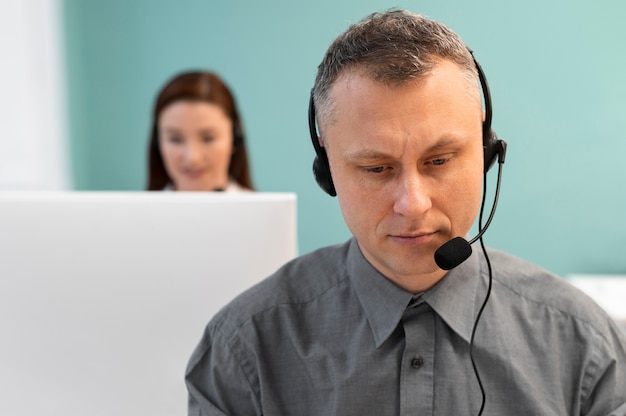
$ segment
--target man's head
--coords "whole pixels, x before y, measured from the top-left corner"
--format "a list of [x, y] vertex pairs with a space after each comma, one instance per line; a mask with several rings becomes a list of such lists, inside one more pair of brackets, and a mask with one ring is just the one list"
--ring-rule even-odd
[[442, 24], [420, 15], [401, 10], [395, 10], [384, 13], [374, 13], [350, 27], [333, 41], [319, 66], [313, 90], [313, 94], [318, 122], [323, 140], [325, 124], [334, 120], [335, 115], [333, 102], [330, 96], [330, 88], [340, 77], [348, 73], [358, 73], [386, 85], [399, 85], [425, 77], [439, 60], [446, 59], [456, 63], [466, 73], [470, 88], [475, 88], [475, 93], [479, 96], [477, 71], [471, 53], [458, 35]]
[[483, 115], [476, 69], [472, 56], [458, 36], [441, 24], [403, 10], [373, 15], [352, 26], [331, 45], [319, 69], [313, 93], [321, 135], [320, 141], [327, 153], [332, 177], [344, 218], [367, 260], [383, 274], [406, 289], [415, 292], [428, 289], [446, 274], [434, 262], [434, 251], [451, 238], [466, 235], [475, 219], [480, 203], [483, 167], [482, 126]]

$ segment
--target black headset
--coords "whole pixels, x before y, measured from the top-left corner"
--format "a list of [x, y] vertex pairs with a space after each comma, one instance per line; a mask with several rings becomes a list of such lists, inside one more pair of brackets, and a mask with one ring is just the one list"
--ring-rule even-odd
[[[492, 108], [490, 90], [484, 73], [480, 65], [473, 55], [472, 51], [470, 50], [476, 68], [478, 73], [483, 95], [485, 107], [485, 119], [482, 126], [483, 130], [482, 135], [483, 139], [484, 157], [484, 172], [486, 173], [494, 164], [498, 157], [503, 151], [504, 142], [500, 140], [491, 128], [492, 114]], [[333, 197], [337, 195], [330, 171], [329, 163], [326, 151], [320, 144], [316, 127], [316, 113], [313, 94], [313, 89], [310, 96], [308, 114], [310, 135], [316, 154], [313, 164], [313, 171], [315, 179], [320, 188]]]
[[233, 123], [233, 144], [234, 148], [238, 148], [244, 144], [244, 137], [242, 129], [239, 123]]

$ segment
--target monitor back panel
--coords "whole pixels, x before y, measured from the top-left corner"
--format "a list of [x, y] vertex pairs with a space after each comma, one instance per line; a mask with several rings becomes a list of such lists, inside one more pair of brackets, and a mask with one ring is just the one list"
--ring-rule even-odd
[[267, 276], [296, 255], [296, 199], [294, 194], [267, 194], [263, 193], [223, 194], [73, 192], [63, 193], [10, 193], [0, 193], [0, 415], [94, 416], [181, 415], [186, 413], [187, 396], [184, 384], [184, 372], [187, 361], [212, 315], [236, 295]]

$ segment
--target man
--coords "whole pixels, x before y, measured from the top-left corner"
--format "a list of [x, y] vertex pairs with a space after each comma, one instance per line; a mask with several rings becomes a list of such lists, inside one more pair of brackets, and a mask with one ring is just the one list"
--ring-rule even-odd
[[560, 278], [509, 255], [489, 249], [441, 269], [435, 261], [435, 252], [451, 238], [467, 236], [481, 206], [481, 183], [493, 157], [491, 147], [503, 157], [503, 145], [489, 132], [490, 112], [483, 113], [476, 62], [458, 36], [439, 23], [401, 10], [371, 15], [334, 40], [318, 70], [312, 97], [313, 136], [316, 116], [319, 129], [315, 167], [321, 187], [338, 198], [343, 215], [354, 237], [345, 244], [324, 248], [290, 262], [267, 279], [240, 296], [213, 318], [189, 363], [186, 380], [190, 395], [189, 415], [477, 415], [626, 415], [626, 339], [612, 320], [591, 301]]

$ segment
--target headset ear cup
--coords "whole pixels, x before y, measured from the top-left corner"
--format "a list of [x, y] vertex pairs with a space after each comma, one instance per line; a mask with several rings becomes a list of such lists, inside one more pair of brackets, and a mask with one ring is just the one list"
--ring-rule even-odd
[[337, 195], [332, 178], [328, 164], [328, 161], [324, 154], [321, 158], [318, 154], [314, 159], [313, 166], [313, 171], [315, 179], [320, 188], [328, 194], [333, 197]]
[[484, 159], [484, 172], [487, 172], [495, 163], [499, 154], [498, 149], [498, 139], [496, 134], [493, 130], [489, 130], [483, 137]]
[[233, 125], [233, 145], [235, 148], [239, 147], [244, 144], [243, 143], [243, 135], [242, 130], [239, 126], [235, 125], [234, 127]]
[[310, 138], [311, 138], [316, 154], [313, 164], [313, 169], [314, 177], [318, 186], [328, 194], [334, 197], [337, 195], [330, 170], [328, 158], [325, 150], [320, 143], [316, 127], [316, 114], [314, 100], [313, 90], [311, 90], [309, 105], [308, 117]]

